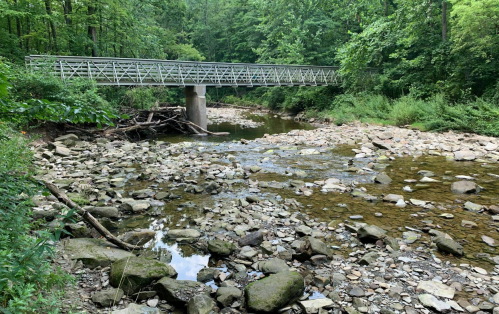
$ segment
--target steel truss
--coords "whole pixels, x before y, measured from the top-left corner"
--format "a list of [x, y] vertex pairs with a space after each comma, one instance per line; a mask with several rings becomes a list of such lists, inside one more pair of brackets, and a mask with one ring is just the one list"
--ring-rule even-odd
[[64, 80], [70, 80], [76, 78], [87, 78], [95, 80], [98, 85], [134, 86], [139, 85], [190, 86], [197, 85], [214, 86], [218, 87], [227, 86], [297, 86], [338, 85], [340, 81], [337, 67], [319, 66], [273, 65], [256, 64], [177, 61], [145, 59], [85, 57], [32, 55], [26, 57], [26, 64], [34, 70], [39, 69], [46, 69]]

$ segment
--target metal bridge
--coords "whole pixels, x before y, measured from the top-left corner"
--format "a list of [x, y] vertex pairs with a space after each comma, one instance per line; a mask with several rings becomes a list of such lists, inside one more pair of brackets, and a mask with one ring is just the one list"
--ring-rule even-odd
[[48, 69], [65, 81], [75, 78], [85, 78], [95, 80], [98, 85], [133, 86], [192, 86], [198, 85], [219, 87], [226, 86], [302, 86], [337, 85], [341, 82], [336, 67], [322, 66], [280, 65], [231, 63], [179, 61], [148, 59], [116, 58], [30, 55], [26, 57], [26, 64], [33, 69]]

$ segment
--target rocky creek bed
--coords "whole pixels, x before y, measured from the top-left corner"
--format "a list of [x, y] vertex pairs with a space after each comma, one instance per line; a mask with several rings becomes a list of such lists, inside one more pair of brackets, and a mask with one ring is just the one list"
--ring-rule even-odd
[[[146, 250], [126, 252], [101, 239], [98, 234], [83, 223], [67, 224], [66, 228], [74, 236], [60, 242], [54, 263], [78, 276], [77, 287], [68, 288], [68, 298], [62, 309], [90, 313], [349, 313], [499, 313], [499, 280], [498, 227], [499, 155], [497, 139], [467, 134], [436, 134], [401, 128], [367, 125], [329, 126], [308, 130], [273, 129], [277, 134], [262, 134], [268, 126], [259, 124], [249, 133], [238, 133], [222, 142], [213, 142], [209, 139], [169, 137], [133, 143], [124, 141], [90, 140], [70, 133], [35, 149], [38, 178], [54, 182], [74, 200], [94, 215], [112, 232], [128, 243], [145, 245]], [[67, 210], [52, 197], [37, 196], [34, 217], [54, 226], [59, 223], [56, 216]], [[232, 119], [226, 109], [212, 109], [212, 114], [228, 121], [260, 119], [239, 114]]]

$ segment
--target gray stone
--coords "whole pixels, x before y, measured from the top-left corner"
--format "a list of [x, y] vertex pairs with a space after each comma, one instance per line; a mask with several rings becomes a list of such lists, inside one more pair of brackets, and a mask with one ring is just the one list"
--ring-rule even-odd
[[392, 182], [392, 179], [385, 173], [381, 173], [377, 175], [374, 180], [376, 184], [377, 183], [384, 184], [388, 184]]
[[418, 296], [419, 300], [424, 306], [435, 310], [439, 312], [446, 312], [450, 310], [452, 308], [448, 304], [444, 302], [439, 300], [434, 296], [430, 294], [423, 294]]
[[478, 204], [473, 203], [469, 201], [468, 201], [464, 204], [464, 208], [470, 211], [472, 211], [477, 212], [481, 210], [483, 206]]
[[310, 242], [310, 247], [313, 254], [324, 255], [328, 257], [328, 258], [332, 258], [333, 254], [332, 250], [324, 242], [316, 238], [310, 237], [309, 236], [307, 240]]
[[126, 233], [119, 238], [124, 241], [133, 245], [137, 245], [141, 246], [145, 244], [151, 240], [155, 238], [156, 232], [148, 229], [140, 229], [132, 231]]
[[235, 245], [231, 242], [216, 239], [212, 240], [208, 240], [208, 249], [210, 253], [215, 254], [221, 256], [228, 256], [233, 253], [236, 249]]
[[77, 141], [79, 139], [77, 135], [70, 133], [69, 134], [63, 135], [58, 137], [53, 140], [56, 142], [62, 142], [66, 140], [70, 140]]
[[71, 150], [65, 147], [61, 146], [57, 146], [56, 145], [54, 154], [58, 156], [65, 157], [67, 157], [71, 155]]
[[214, 268], [204, 268], [200, 270], [197, 275], [197, 281], [205, 283], [213, 280], [220, 274], [220, 271], [218, 269]]
[[294, 180], [290, 181], [290, 186], [292, 187], [299, 188], [305, 186], [305, 182], [301, 180]]
[[404, 201], [404, 197], [402, 195], [392, 194], [388, 194], [382, 199], [387, 202], [396, 203], [400, 200]]
[[244, 246], [246, 247], [241, 248], [241, 250], [239, 253], [240, 256], [245, 259], [252, 260], [257, 254], [258, 256], [258, 252], [249, 246]]
[[77, 238], [87, 238], [91, 237], [91, 234], [89, 229], [85, 224], [84, 222], [78, 222], [80, 223], [68, 224], [64, 225], [64, 229], [70, 233], [72, 237]]
[[350, 290], [349, 295], [353, 297], [361, 297], [365, 296], [365, 293], [362, 288], [359, 287], [355, 287]]
[[465, 253], [464, 252], [462, 245], [451, 239], [442, 236], [438, 236], [434, 241], [438, 248], [440, 250], [446, 253], [449, 253], [457, 256], [461, 256]]
[[371, 252], [366, 254], [359, 260], [359, 264], [365, 266], [369, 265], [375, 262], [379, 256], [380, 255], [376, 252]]
[[132, 213], [142, 212], [147, 210], [150, 208], [150, 204], [148, 201], [142, 200], [126, 200], [120, 205], [120, 209], [126, 212], [134, 212]]
[[110, 277], [110, 284], [115, 287], [120, 286], [128, 296], [139, 291], [150, 284], [154, 281], [164, 277], [174, 277], [178, 274], [173, 267], [165, 263], [159, 261], [141, 257], [129, 257], [116, 261], [111, 266]]
[[297, 234], [301, 235], [302, 236], [311, 235], [312, 233], [312, 229], [309, 227], [305, 225], [299, 225], [295, 230]]
[[457, 161], [471, 161], [476, 159], [476, 155], [471, 151], [458, 151], [454, 153], [454, 159]]
[[186, 280], [175, 280], [168, 277], [164, 277], [157, 282], [154, 286], [154, 290], [157, 292], [159, 297], [163, 300], [174, 303], [187, 303], [190, 299], [196, 295], [201, 294], [205, 294], [209, 295], [211, 288], [204, 284], [199, 282]]
[[112, 310], [111, 314], [161, 314], [160, 310], [157, 308], [152, 308], [145, 305], [141, 305], [133, 303], [129, 304], [127, 308], [121, 310], [113, 311]]
[[245, 289], [245, 294], [247, 307], [250, 311], [270, 313], [275, 313], [277, 310], [294, 301], [302, 295], [305, 287], [303, 278], [298, 272], [281, 272], [249, 284]]
[[118, 260], [124, 258], [134, 256], [133, 254], [127, 251], [120, 249], [109, 242], [101, 239], [79, 238], [77, 239], [70, 239], [65, 246], [65, 253], [72, 259], [81, 260], [86, 267], [90, 268], [94, 268], [98, 266], [105, 267]]
[[285, 261], [282, 260], [277, 258], [274, 258], [269, 260], [265, 261], [259, 263], [259, 269], [265, 274], [273, 274], [281, 272], [285, 272], [289, 271], [289, 268]]
[[333, 300], [332, 300], [328, 298], [323, 298], [321, 299], [316, 299], [300, 301], [298, 302], [301, 307], [305, 312], [306, 313], [316, 313], [315, 311], [319, 309], [325, 308], [327, 309], [332, 308], [334, 304]]
[[400, 249], [400, 247], [397, 240], [391, 237], [387, 236], [383, 239], [384, 244], [391, 247], [394, 251], [399, 251]]
[[173, 229], [175, 230], [170, 230], [166, 235], [167, 238], [177, 239], [180, 238], [197, 238], [201, 237], [201, 233], [199, 231], [192, 229]]
[[187, 310], [188, 314], [207, 314], [212, 313], [213, 308], [215, 305], [215, 303], [208, 295], [202, 294], [198, 295], [197, 295], [190, 299], [187, 306]]
[[364, 241], [375, 241], [383, 239], [386, 235], [386, 231], [374, 225], [364, 225], [366, 226], [361, 226], [358, 230], [358, 238]]
[[482, 235], [481, 238], [483, 242], [492, 247], [494, 247], [498, 246], [497, 242], [492, 238], [485, 235]]
[[118, 303], [124, 295], [124, 291], [121, 289], [117, 289], [110, 287], [112, 288], [105, 289], [107, 290], [96, 291], [92, 297], [92, 302], [101, 306], [102, 307], [109, 307], [113, 305], [114, 304], [118, 304]]
[[474, 222], [466, 220], [462, 220], [461, 225], [463, 227], [467, 228], [474, 229], [478, 228], [478, 225]]
[[453, 299], [454, 297], [455, 292], [455, 288], [451, 287], [439, 282], [433, 281], [420, 281], [416, 289], [417, 292], [422, 292], [422, 291], [426, 292], [435, 296], [442, 297], [450, 299]]
[[451, 184], [451, 190], [453, 193], [464, 194], [468, 194], [475, 193], [479, 192], [479, 188], [477, 184], [473, 182], [469, 181], [458, 181]]
[[246, 197], [246, 201], [250, 203], [258, 203], [260, 202], [260, 198], [254, 195], [249, 195]]
[[217, 301], [223, 305], [225, 307], [230, 306], [235, 300], [239, 299], [242, 295], [242, 291], [235, 287], [229, 287], [231, 286], [226, 287], [219, 287], [216, 293], [216, 297]]
[[104, 207], [89, 207], [91, 206], [83, 208], [86, 210], [94, 216], [98, 217], [117, 218], [119, 217], [119, 210], [115, 207], [110, 206]]
[[263, 241], [263, 233], [259, 232], [261, 231], [255, 231], [257, 232], [250, 233], [243, 237], [238, 240], [240, 246], [256, 246], [260, 245]]

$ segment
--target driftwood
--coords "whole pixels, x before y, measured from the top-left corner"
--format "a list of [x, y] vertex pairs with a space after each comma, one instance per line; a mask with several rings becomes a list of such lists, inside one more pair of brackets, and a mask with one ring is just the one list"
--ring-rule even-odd
[[140, 246], [132, 245], [128, 243], [124, 242], [117, 238], [113, 235], [94, 218], [90, 213], [79, 206], [70, 199], [69, 199], [65, 193], [60, 190], [53, 184], [44, 180], [43, 182], [45, 185], [54, 196], [61, 202], [81, 215], [83, 219], [87, 222], [93, 227], [105, 238], [111, 243], [116, 245], [121, 248], [129, 251], [134, 250], [139, 250], [143, 248]]
[[184, 107], [159, 107], [157, 102], [154, 107], [149, 110], [137, 110], [130, 114], [133, 118], [125, 120], [120, 120], [116, 127], [112, 127], [100, 130], [96, 130], [90, 131], [95, 135], [102, 135], [107, 136], [114, 135], [119, 133], [124, 134], [133, 131], [144, 130], [148, 130], [154, 133], [169, 133], [171, 129], [185, 134], [192, 133], [200, 134], [201, 133], [218, 136], [228, 135], [230, 133], [224, 132], [213, 132], [206, 130], [199, 126], [189, 121]]

